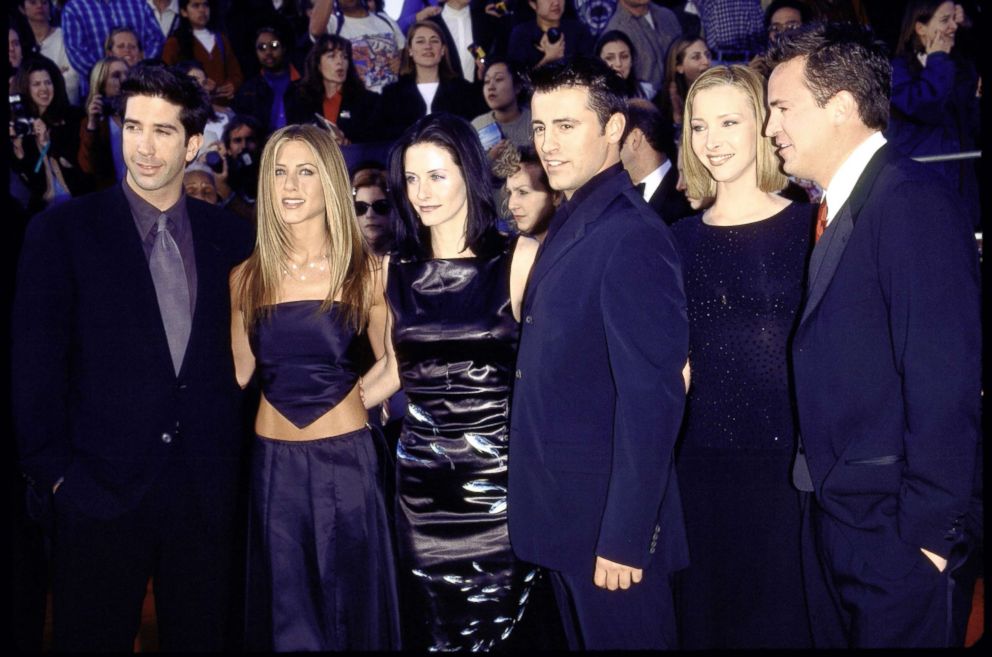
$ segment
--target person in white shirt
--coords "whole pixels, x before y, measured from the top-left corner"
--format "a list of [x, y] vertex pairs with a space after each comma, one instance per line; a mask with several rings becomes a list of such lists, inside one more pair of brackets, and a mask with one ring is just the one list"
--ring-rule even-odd
[[309, 29], [312, 41], [324, 33], [337, 34], [352, 42], [353, 59], [356, 69], [367, 89], [380, 94], [384, 87], [398, 79], [401, 55], [407, 41], [395, 21], [381, 12], [373, 13], [368, 10], [364, 0], [314, 0]]
[[151, 8], [165, 38], [168, 38], [175, 30], [178, 27], [180, 15], [178, 0], [146, 0]]
[[50, 4], [48, 0], [19, 0], [19, 10], [25, 17], [35, 37], [40, 53], [54, 62], [59, 67], [65, 82], [67, 94], [70, 104], [79, 105], [80, 101], [80, 77], [78, 72], [71, 66], [65, 45], [62, 29], [51, 24]]

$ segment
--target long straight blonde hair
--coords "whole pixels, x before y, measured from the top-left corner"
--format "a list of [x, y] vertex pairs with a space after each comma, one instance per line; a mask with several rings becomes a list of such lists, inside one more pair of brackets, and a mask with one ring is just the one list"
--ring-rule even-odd
[[325, 201], [325, 224], [330, 282], [328, 294], [320, 307], [321, 312], [328, 311], [339, 292], [346, 322], [358, 332], [365, 328], [373, 301], [373, 260], [367, 249], [355, 215], [346, 166], [340, 149], [327, 131], [311, 125], [288, 125], [272, 134], [265, 146], [260, 163], [257, 205], [257, 231], [255, 248], [242, 269], [236, 288], [246, 328], [250, 333], [258, 318], [278, 302], [280, 284], [289, 260], [292, 247], [290, 230], [281, 217], [275, 194], [275, 163], [278, 150], [289, 141], [299, 141], [307, 145], [314, 156]]
[[738, 89], [746, 96], [754, 111], [756, 142], [756, 184], [762, 192], [776, 192], [787, 186], [788, 180], [782, 170], [771, 139], [763, 134], [767, 113], [765, 98], [764, 80], [761, 75], [752, 69], [742, 65], [712, 67], [703, 72], [690, 87], [686, 100], [683, 121], [683, 130], [679, 155], [687, 188], [686, 195], [690, 198], [702, 199], [715, 197], [717, 184], [709, 172], [693, 151], [691, 145], [693, 106], [696, 94], [702, 90], [725, 85]]

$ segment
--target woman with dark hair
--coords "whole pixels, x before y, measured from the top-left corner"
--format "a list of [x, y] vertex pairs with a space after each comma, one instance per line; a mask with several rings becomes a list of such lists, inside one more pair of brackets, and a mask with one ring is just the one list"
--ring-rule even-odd
[[532, 143], [530, 109], [525, 105], [527, 92], [526, 83], [518, 65], [499, 58], [487, 59], [484, 69], [482, 90], [484, 99], [490, 110], [474, 118], [471, 123], [476, 130], [482, 132], [488, 125], [497, 124], [501, 135], [516, 147], [522, 147]]
[[376, 123], [379, 128], [388, 132], [387, 138], [394, 138], [418, 119], [434, 112], [447, 112], [469, 120], [481, 113], [485, 108], [477, 88], [455, 73], [451, 65], [440, 25], [431, 21], [419, 21], [412, 24], [407, 33], [407, 42], [402, 54], [399, 80], [383, 88], [379, 112]]
[[33, 33], [23, 18], [11, 13], [8, 29], [8, 44], [9, 66], [8, 70], [9, 90], [10, 95], [18, 93], [16, 83], [17, 72], [24, 59], [37, 52], [38, 48]]
[[390, 190], [399, 211], [395, 251], [383, 261], [383, 276], [389, 310], [385, 357], [365, 377], [365, 407], [375, 406], [402, 385], [409, 401], [397, 449], [397, 534], [406, 647], [418, 650], [489, 650], [505, 642], [522, 616], [536, 573], [515, 560], [509, 542], [506, 511], [509, 400], [519, 333], [520, 306], [527, 276], [536, 254], [537, 242], [526, 237], [512, 238], [500, 233], [489, 178], [489, 164], [471, 126], [459, 117], [433, 113], [414, 124], [392, 148], [389, 167]]
[[295, 84], [296, 93], [286, 95], [286, 115], [288, 123], [318, 123], [330, 130], [339, 145], [368, 141], [373, 138], [372, 121], [380, 96], [365, 88], [356, 71], [352, 58], [352, 44], [346, 39], [332, 33], [319, 36], [305, 57], [303, 77]]
[[185, 60], [196, 60], [202, 65], [208, 80], [206, 88], [211, 95], [211, 101], [224, 105], [228, 105], [244, 78], [233, 48], [227, 36], [218, 29], [216, 15], [212, 8], [212, 0], [179, 0], [180, 21], [175, 33], [167, 39], [163, 47], [162, 60], [171, 66]]
[[26, 133], [18, 128], [28, 123], [16, 123], [12, 120], [10, 126], [11, 148], [11, 166], [30, 190], [28, 212], [35, 212], [50, 204], [90, 191], [91, 185], [88, 176], [80, 170], [78, 162], [79, 140], [79, 126], [84, 114], [78, 107], [69, 104], [62, 75], [57, 65], [45, 57], [36, 55], [24, 59], [19, 69], [16, 84], [26, 118], [30, 118], [30, 132]]
[[639, 81], [635, 68], [636, 56], [635, 47], [627, 34], [619, 30], [609, 30], [601, 35], [596, 43], [594, 51], [598, 57], [607, 63], [624, 81], [626, 92], [628, 98], [644, 98], [649, 100], [653, 98], [657, 92], [649, 82]]
[[114, 56], [108, 56], [96, 62], [90, 74], [89, 91], [84, 104], [86, 115], [80, 125], [78, 160], [82, 170], [93, 177], [96, 189], [105, 189], [122, 181], [126, 171], [122, 150], [122, 126], [117, 104], [121, 90], [121, 85], [128, 75], [128, 66], [124, 60]]
[[[955, 47], [958, 25], [955, 19], [955, 4], [949, 0], [913, 0], [906, 7], [892, 65], [891, 118], [885, 135], [895, 148], [910, 156], [950, 154], [974, 148], [978, 138], [980, 119], [980, 79], [973, 62], [958, 56]], [[954, 161], [927, 164], [942, 176], [965, 198], [972, 220], [977, 225], [979, 217], [974, 165], [972, 161]]]
[[666, 56], [664, 88], [655, 98], [655, 102], [664, 114], [669, 117], [676, 128], [676, 140], [680, 139], [682, 133], [683, 111], [686, 96], [691, 85], [711, 65], [712, 57], [709, 49], [704, 39], [689, 36], [676, 38], [670, 45]]

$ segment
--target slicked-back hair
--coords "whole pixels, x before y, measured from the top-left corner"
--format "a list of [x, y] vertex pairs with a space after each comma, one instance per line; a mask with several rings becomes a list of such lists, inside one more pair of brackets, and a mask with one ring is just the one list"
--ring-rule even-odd
[[642, 99], [635, 99], [628, 103], [627, 118], [624, 135], [621, 141], [621, 147], [634, 128], [639, 128], [652, 148], [656, 151], [664, 154], [670, 159], [674, 159], [676, 155], [674, 140], [674, 130], [671, 123], [652, 102]]
[[616, 112], [626, 115], [627, 100], [623, 81], [616, 72], [598, 57], [574, 56], [553, 61], [539, 67], [530, 73], [530, 83], [534, 94], [551, 92], [563, 88], [584, 88], [588, 90], [588, 108], [596, 114], [601, 128], [604, 132], [606, 124]]
[[851, 23], [817, 22], [783, 33], [767, 53], [766, 61], [773, 67], [796, 58], [804, 58], [804, 81], [819, 107], [824, 107], [829, 100], [840, 91], [849, 91], [857, 103], [859, 117], [864, 125], [872, 129], [883, 130], [888, 126], [891, 91], [891, 67], [885, 43], [877, 39], [869, 29]]
[[490, 166], [476, 131], [463, 118], [444, 112], [430, 114], [420, 119], [405, 131], [389, 152], [389, 193], [398, 212], [394, 231], [397, 255], [402, 258], [420, 259], [433, 257], [429, 230], [421, 222], [408, 197], [405, 170], [405, 155], [409, 148], [418, 144], [431, 144], [447, 151], [463, 176], [467, 198], [467, 220], [464, 244], [477, 256], [491, 255], [498, 247], [497, 211], [490, 182]]
[[693, 151], [691, 141], [693, 132], [691, 124], [695, 99], [699, 91], [728, 85], [742, 92], [754, 112], [756, 147], [756, 185], [763, 192], [775, 192], [785, 188], [788, 178], [782, 173], [772, 140], [762, 133], [768, 115], [765, 94], [765, 81], [754, 69], [741, 65], [712, 67], [703, 72], [690, 87], [686, 100], [684, 114], [684, 127], [679, 158], [687, 188], [686, 197], [700, 199], [715, 198], [718, 186], [710, 173]]
[[319, 308], [322, 313], [329, 310], [336, 296], [340, 296], [344, 315], [349, 325], [359, 331], [366, 327], [373, 300], [373, 263], [356, 218], [347, 171], [342, 153], [329, 132], [316, 126], [291, 124], [274, 132], [265, 145], [261, 159], [258, 190], [256, 248], [247, 260], [236, 283], [246, 329], [251, 334], [258, 318], [264, 315], [277, 301], [281, 283], [292, 253], [292, 232], [283, 220], [277, 195], [276, 164], [281, 147], [291, 142], [303, 143], [312, 154], [325, 203], [324, 228], [330, 282], [327, 296]]
[[147, 96], [163, 98], [170, 103], [180, 107], [179, 119], [184, 128], [186, 143], [193, 135], [202, 134], [212, 111], [208, 95], [194, 79], [172, 67], [140, 63], [128, 71], [128, 76], [121, 86], [121, 116], [125, 117], [128, 100], [134, 96]]

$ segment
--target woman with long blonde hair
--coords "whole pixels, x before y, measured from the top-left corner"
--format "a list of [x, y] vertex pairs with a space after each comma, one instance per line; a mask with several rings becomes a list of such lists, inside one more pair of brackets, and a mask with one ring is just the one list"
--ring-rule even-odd
[[708, 210], [672, 225], [681, 249], [690, 331], [689, 359], [692, 377], [676, 462], [692, 564], [678, 575], [677, 598], [683, 649], [810, 647], [800, 565], [799, 497], [790, 482], [791, 463], [796, 445], [787, 364], [788, 344], [800, 302], [814, 216], [810, 204], [791, 203], [778, 193], [787, 183], [770, 139], [761, 134], [766, 116], [764, 83], [759, 73], [740, 65], [712, 67], [701, 74], [687, 91], [680, 161], [691, 199], [714, 199]]
[[359, 363], [364, 331], [384, 332], [383, 312], [371, 312], [383, 295], [375, 289], [374, 266], [355, 216], [344, 159], [331, 134], [317, 127], [290, 125], [275, 132], [266, 144], [260, 163], [256, 249], [231, 275], [232, 339], [238, 383], [244, 387], [256, 373], [261, 389], [252, 460], [246, 629], [249, 647], [266, 650], [396, 649], [399, 645], [395, 580], [386, 511], [378, 483], [378, 463], [361, 396]]

